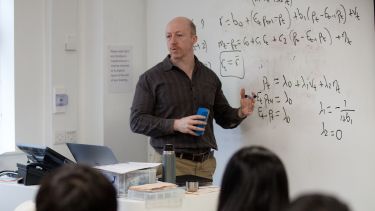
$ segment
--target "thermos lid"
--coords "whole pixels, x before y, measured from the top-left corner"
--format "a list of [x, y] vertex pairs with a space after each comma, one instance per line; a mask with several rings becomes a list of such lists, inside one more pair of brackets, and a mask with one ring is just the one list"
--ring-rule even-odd
[[172, 144], [166, 144], [164, 147], [164, 151], [174, 151], [174, 148]]

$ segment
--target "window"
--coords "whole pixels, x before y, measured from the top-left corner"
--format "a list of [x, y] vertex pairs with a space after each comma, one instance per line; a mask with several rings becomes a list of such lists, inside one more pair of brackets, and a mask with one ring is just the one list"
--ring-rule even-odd
[[6, 152], [10, 152], [15, 150], [15, 117], [14, 113], [15, 109], [14, 96], [14, 0], [0, 0], [0, 154]]

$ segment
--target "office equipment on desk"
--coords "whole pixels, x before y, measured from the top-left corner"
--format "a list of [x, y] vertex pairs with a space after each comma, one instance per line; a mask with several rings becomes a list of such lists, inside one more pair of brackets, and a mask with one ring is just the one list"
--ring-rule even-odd
[[161, 164], [159, 163], [141, 163], [133, 162], [123, 163], [119, 163], [118, 160], [110, 148], [106, 146], [96, 145], [83, 144], [71, 143], [66, 143], [69, 149], [76, 161], [78, 163], [92, 166], [102, 171], [116, 188], [118, 197], [123, 197], [127, 195], [128, 189], [130, 186], [137, 185], [152, 183], [156, 182], [156, 171], [155, 167]]
[[83, 144], [71, 143], [67, 143], [67, 146], [72, 154], [77, 163], [81, 164], [85, 164], [91, 166], [97, 166], [113, 164], [117, 164], [118, 160], [110, 148], [106, 146], [96, 145]]
[[43, 176], [48, 172], [64, 164], [70, 164], [74, 163], [74, 162], [62, 155], [52, 149], [48, 147], [41, 147], [23, 144], [17, 144], [17, 147], [21, 150], [26, 153], [26, 155], [29, 160], [30, 161], [26, 164], [17, 163], [18, 173], [19, 177], [24, 178], [20, 181], [25, 185], [34, 185], [38, 184]]

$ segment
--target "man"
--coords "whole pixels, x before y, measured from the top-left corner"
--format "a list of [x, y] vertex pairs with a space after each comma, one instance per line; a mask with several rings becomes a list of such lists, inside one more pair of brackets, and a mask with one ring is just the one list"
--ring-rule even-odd
[[[151, 145], [156, 151], [154, 162], [160, 162], [164, 144], [173, 144], [176, 152], [176, 175], [194, 175], [212, 179], [216, 166], [216, 161], [213, 155], [213, 150], [217, 150], [217, 146], [213, 131], [213, 118], [222, 128], [233, 128], [240, 124], [242, 120], [253, 112], [255, 102], [253, 98], [246, 98], [244, 89], [240, 90], [241, 100], [241, 107], [237, 109], [231, 107], [222, 92], [220, 80], [214, 72], [202, 64], [194, 55], [193, 47], [197, 40], [196, 29], [192, 21], [184, 17], [176, 17], [169, 22], [166, 28], [166, 37], [169, 54], [163, 61], [141, 75], [138, 81], [131, 109], [130, 125], [133, 132], [144, 134], [151, 137]], [[206, 124], [202, 115], [195, 115], [199, 107], [208, 108], [210, 112]], [[196, 131], [205, 131], [202, 136], [197, 136]], [[205, 128], [197, 127], [204, 124]]]

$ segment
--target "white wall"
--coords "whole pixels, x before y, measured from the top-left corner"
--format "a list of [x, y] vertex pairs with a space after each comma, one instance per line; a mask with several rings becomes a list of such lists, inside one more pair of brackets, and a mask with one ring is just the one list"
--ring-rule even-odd
[[[14, 38], [15, 52], [14, 56], [15, 80], [15, 140], [20, 143], [39, 144], [44, 144], [46, 140], [45, 134], [47, 129], [45, 124], [46, 114], [45, 110], [46, 96], [46, 90], [45, 86], [46, 82], [45, 53], [46, 44], [45, 35], [45, 3], [43, 0], [27, 1], [22, 1], [16, 0], [14, 3]], [[0, 169], [16, 169], [16, 162], [26, 162], [25, 156], [18, 153], [10, 155], [2, 155], [0, 161]]]
[[135, 86], [140, 73], [144, 72], [146, 68], [146, 24], [145, 1], [123, 0], [105, 0], [103, 6], [103, 51], [104, 59], [108, 45], [123, 45], [132, 47], [133, 59], [133, 81], [132, 85], [133, 89], [129, 92], [119, 93], [110, 93], [106, 85], [104, 87], [104, 96], [103, 100], [104, 104], [104, 143], [112, 148], [121, 160], [128, 161], [132, 160], [143, 161], [146, 159], [146, 136], [135, 134], [130, 131], [129, 124], [130, 107], [131, 107]]
[[[14, 105], [14, 36], [14, 1], [0, 0], [0, 69], [0, 140], [15, 140]], [[0, 154], [6, 152], [14, 150], [15, 146], [13, 142], [0, 141]]]
[[[146, 27], [145, 22], [144, 1], [120, 0], [108, 0], [104, 1], [98, 0], [93, 1], [85, 0], [80, 3], [81, 11], [81, 42], [82, 53], [81, 57], [80, 104], [80, 142], [84, 143], [103, 144], [109, 146], [114, 152], [120, 161], [146, 161], [146, 153], [139, 153], [146, 151], [146, 137], [141, 135], [134, 134], [130, 131], [129, 124], [129, 114], [135, 86], [137, 80], [140, 73], [144, 71], [146, 58], [145, 57], [146, 44], [144, 41]], [[133, 50], [133, 83], [131, 92], [119, 93], [110, 93], [107, 88], [105, 83], [106, 75], [106, 52], [108, 45], [122, 45], [131, 46]]]
[[79, 107], [80, 142], [82, 143], [103, 144], [103, 63], [102, 58], [103, 28], [103, 11], [102, 0], [98, 0], [88, 1], [90, 0], [80, 1], [80, 21], [81, 32], [80, 75], [80, 91], [79, 95], [81, 100]]
[[[61, 130], [76, 130], [78, 134], [78, 143], [103, 144], [112, 148], [120, 161], [146, 161], [146, 136], [132, 134], [129, 127], [129, 113], [135, 85], [139, 75], [146, 68], [145, 17], [145, 1], [95, 0], [39, 0], [29, 1], [15, 0], [15, 124], [16, 142], [29, 144], [50, 146], [67, 157], [72, 158], [65, 145], [54, 145], [54, 131]], [[130, 93], [112, 94], [105, 89], [105, 49], [108, 44], [117, 44], [133, 46], [133, 83]], [[65, 87], [69, 96], [69, 105], [65, 114], [52, 114], [52, 91], [54, 87]], [[16, 162], [24, 162], [24, 155], [1, 155], [0, 169], [16, 167]], [[77, 51], [67, 52], [64, 48], [66, 35], [75, 34], [77, 43]]]
[[14, 7], [15, 39], [15, 134], [16, 142], [25, 142], [33, 144], [44, 144], [46, 139], [45, 134], [45, 122], [46, 114], [45, 110], [46, 92], [45, 87], [46, 81], [45, 74], [45, 46], [46, 42], [45, 29], [45, 4], [43, 0], [36, 0], [34, 1], [15, 1]]

